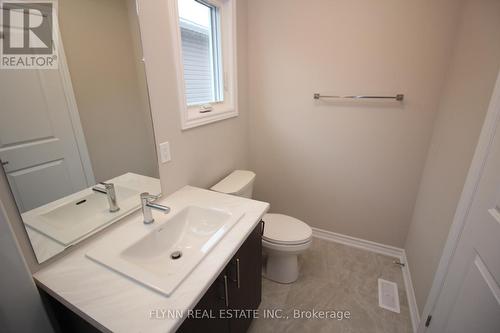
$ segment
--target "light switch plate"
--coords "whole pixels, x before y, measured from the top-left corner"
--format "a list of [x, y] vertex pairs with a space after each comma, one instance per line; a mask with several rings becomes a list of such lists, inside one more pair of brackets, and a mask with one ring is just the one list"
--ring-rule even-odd
[[170, 147], [169, 142], [164, 142], [159, 145], [160, 149], [160, 154], [161, 162], [164, 163], [169, 162], [171, 159]]

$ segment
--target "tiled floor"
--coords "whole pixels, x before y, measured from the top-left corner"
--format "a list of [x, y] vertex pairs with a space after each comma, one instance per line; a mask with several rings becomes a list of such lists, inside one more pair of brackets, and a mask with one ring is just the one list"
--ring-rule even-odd
[[[254, 333], [277, 332], [311, 332], [318, 333], [323, 332], [382, 333], [400, 333], [411, 332], [411, 324], [407, 298], [405, 291], [401, 268], [393, 264], [393, 258], [331, 242], [314, 238], [311, 248], [299, 258], [300, 270], [300, 277], [294, 284], [282, 285], [263, 278], [262, 302], [260, 308], [260, 318], [254, 320], [249, 332]], [[399, 314], [378, 307], [378, 277], [397, 283], [401, 310]], [[338, 320], [334, 319], [293, 319], [294, 309], [304, 310], [337, 311], [350, 311], [351, 319]], [[284, 315], [288, 315], [289, 319], [263, 319], [263, 309], [282, 309]]]

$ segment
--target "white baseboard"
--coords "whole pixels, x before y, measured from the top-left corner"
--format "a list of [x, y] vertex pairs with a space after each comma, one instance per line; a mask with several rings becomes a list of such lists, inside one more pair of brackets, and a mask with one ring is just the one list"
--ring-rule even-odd
[[413, 331], [415, 333], [417, 332], [420, 321], [420, 315], [419, 313], [413, 286], [409, 265], [407, 260], [405, 251], [403, 249], [404, 253], [403, 257], [399, 260], [406, 265], [402, 269], [403, 277], [409, 305], [410, 315], [412, 323]]
[[407, 261], [406, 254], [404, 249], [374, 242], [358, 238], [337, 233], [313, 227], [313, 236], [317, 238], [338, 243], [345, 245], [350, 246], [399, 259], [400, 262], [405, 264], [402, 268], [403, 279], [408, 300], [413, 331], [416, 332], [420, 322], [420, 318], [410, 272]]
[[341, 234], [340, 234], [325, 230], [316, 228], [312, 228], [313, 230], [313, 236], [322, 239], [332, 241], [346, 245], [370, 251], [376, 253], [397, 258], [402, 259], [404, 255], [404, 249], [399, 248], [374, 242]]

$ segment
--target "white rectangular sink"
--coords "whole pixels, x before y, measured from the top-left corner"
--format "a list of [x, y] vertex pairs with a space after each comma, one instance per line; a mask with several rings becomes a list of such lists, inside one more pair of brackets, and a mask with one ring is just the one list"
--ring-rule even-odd
[[[91, 219], [95, 219], [96, 215], [111, 213], [109, 211], [109, 205], [105, 194], [94, 192], [82, 198], [66, 204], [39, 216], [45, 219], [47, 224], [57, 229], [65, 229], [69, 224], [78, 223], [84, 223]], [[116, 186], [115, 189], [117, 193], [117, 199], [122, 200], [126, 200], [133, 196], [139, 196], [139, 192], [126, 188], [127, 187]]]
[[25, 223], [30, 227], [38, 231], [64, 245], [68, 245], [94, 230], [126, 214], [140, 204], [138, 190], [116, 185], [115, 188], [117, 199], [121, 207], [119, 211], [113, 213], [109, 212], [109, 205], [106, 195], [101, 193], [93, 192], [84, 196], [70, 201], [46, 212], [38, 215], [37, 219], [26, 219]]
[[187, 206], [172, 217], [164, 219], [148, 232], [140, 237], [126, 241], [122, 244], [101, 244], [87, 253], [87, 257], [138, 282], [167, 296], [171, 294], [208, 253], [244, 215], [216, 209], [193, 206]]

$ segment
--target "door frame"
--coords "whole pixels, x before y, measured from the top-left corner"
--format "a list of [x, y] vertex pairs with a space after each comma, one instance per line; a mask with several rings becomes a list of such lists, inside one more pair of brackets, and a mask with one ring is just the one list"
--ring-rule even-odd
[[474, 199], [490, 152], [492, 148], [493, 139], [498, 129], [500, 131], [500, 90], [500, 71], [499, 71], [496, 82], [490, 101], [488, 109], [471, 164], [453, 220], [439, 263], [438, 267], [434, 276], [433, 283], [425, 304], [417, 332], [422, 333], [426, 331], [425, 323], [428, 316], [432, 314], [439, 298], [451, 263], [467, 219]]
[[[58, 52], [58, 64], [60, 77], [69, 114], [73, 132], [76, 142], [87, 185], [89, 187], [93, 186], [96, 183], [90, 158], [81, 121], [75, 96], [69, 69], [66, 58], [62, 38], [59, 27], [58, 20], [56, 19], [53, 24], [57, 37], [54, 42], [56, 46], [55, 47]], [[58, 12], [56, 16], [58, 18]]]

